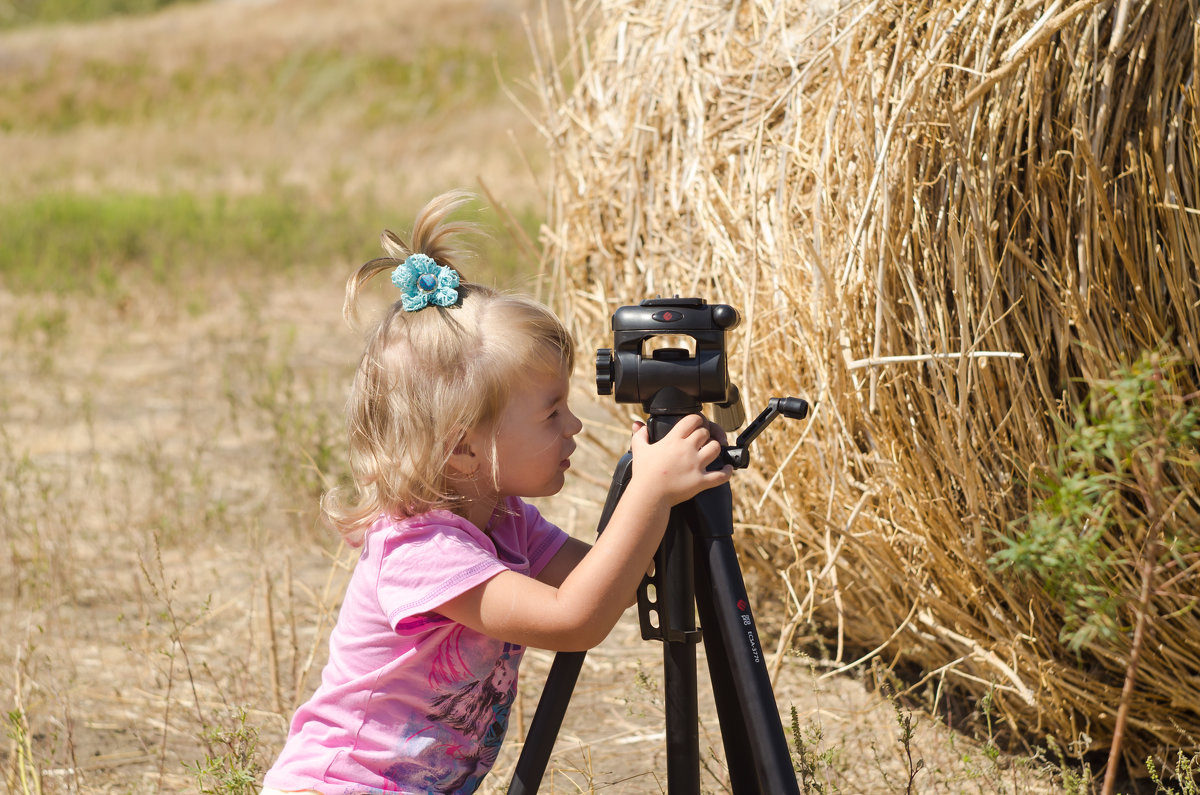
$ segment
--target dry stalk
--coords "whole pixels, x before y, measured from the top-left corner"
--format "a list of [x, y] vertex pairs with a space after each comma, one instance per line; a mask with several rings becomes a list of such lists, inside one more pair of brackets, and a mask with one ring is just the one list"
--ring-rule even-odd
[[276, 713], [283, 714], [283, 707], [281, 694], [279, 662], [273, 603], [273, 584], [265, 565], [261, 570], [261, 577], [263, 582], [268, 638], [268, 646], [272, 700], [272, 707]]
[[[291, 554], [287, 554], [285, 558], [285, 575], [288, 610], [289, 643], [290, 647], [290, 680], [296, 689], [300, 687], [298, 674], [300, 651], [299, 647], [294, 594], [294, 583]], [[295, 709], [295, 704], [288, 704], [289, 709]]]
[[[25, 645], [19, 645], [14, 660], [14, 708], [8, 717], [13, 724], [10, 733], [12, 750], [10, 754], [11, 766], [6, 776], [8, 789], [22, 793], [42, 794], [42, 780], [40, 768], [34, 757], [32, 738], [32, 733], [24, 703], [23, 691], [24, 687], [22, 660], [25, 649]], [[20, 789], [14, 788], [19, 781]]]

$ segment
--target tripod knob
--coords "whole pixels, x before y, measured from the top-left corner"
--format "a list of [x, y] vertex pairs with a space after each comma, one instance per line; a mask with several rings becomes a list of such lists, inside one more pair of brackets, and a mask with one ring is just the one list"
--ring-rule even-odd
[[612, 350], [607, 348], [597, 349], [596, 360], [596, 387], [598, 395], [608, 395], [612, 393], [613, 387], [613, 357]]
[[783, 398], [771, 398], [769, 401], [769, 406], [785, 417], [793, 419], [804, 419], [807, 415], [809, 407], [808, 402], [800, 398], [790, 397]]

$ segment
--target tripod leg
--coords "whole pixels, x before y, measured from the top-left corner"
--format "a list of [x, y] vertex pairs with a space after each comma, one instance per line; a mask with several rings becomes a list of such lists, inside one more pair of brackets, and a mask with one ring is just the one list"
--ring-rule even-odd
[[[754, 754], [750, 739], [750, 730], [740, 704], [733, 673], [726, 655], [726, 647], [722, 642], [706, 643], [706, 657], [729, 774], [732, 792], [736, 795], [756, 795], [762, 792], [753, 759]], [[715, 628], [717, 623], [710, 600], [699, 597], [697, 605], [701, 626]], [[697, 565], [697, 593], [712, 593], [712, 586], [708, 579], [707, 567]]]
[[[732, 497], [726, 485], [702, 493], [684, 505], [685, 517], [695, 531], [697, 577], [703, 588], [697, 602], [706, 602], [701, 609], [708, 635], [709, 658], [718, 658], [716, 673], [723, 681], [713, 681], [714, 689], [726, 691], [718, 696], [718, 705], [726, 703], [721, 715], [723, 736], [729, 731], [745, 733], [746, 743], [734, 747], [739, 755], [747, 750], [754, 763], [755, 782], [750, 782], [748, 774], [739, 771], [735, 792], [765, 792], [782, 795], [799, 791], [761, 646], [732, 539]], [[724, 721], [730, 712], [740, 715], [741, 719], [727, 726]], [[730, 705], [730, 687], [738, 705], [736, 710]], [[732, 774], [736, 760], [729, 759]], [[718, 634], [713, 638], [713, 622]]]
[[658, 596], [666, 602], [669, 626], [661, 626], [664, 645], [664, 687], [666, 714], [666, 737], [668, 788], [669, 795], [696, 795], [700, 792], [699, 771], [699, 747], [696, 650], [700, 635], [696, 623], [692, 534], [673, 511], [661, 549], [663, 554], [658, 559], [663, 568], [661, 582], [665, 583], [666, 593]]
[[509, 795], [524, 795], [537, 792], [569, 703], [570, 698], [586, 656], [586, 652], [561, 652], [556, 654], [521, 753], [508, 791]]

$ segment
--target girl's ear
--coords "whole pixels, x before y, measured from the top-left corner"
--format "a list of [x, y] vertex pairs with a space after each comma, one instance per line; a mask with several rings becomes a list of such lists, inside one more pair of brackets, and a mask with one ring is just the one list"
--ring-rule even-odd
[[483, 461], [478, 435], [474, 430], [462, 432], [450, 452], [448, 463], [449, 468], [457, 475], [463, 477], [472, 477], [477, 473]]

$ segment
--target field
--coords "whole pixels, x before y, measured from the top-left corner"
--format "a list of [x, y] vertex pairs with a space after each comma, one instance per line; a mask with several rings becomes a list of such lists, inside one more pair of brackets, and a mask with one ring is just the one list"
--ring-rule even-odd
[[[405, 230], [414, 210], [436, 192], [464, 186], [484, 194], [482, 214], [499, 241], [474, 279], [537, 291], [536, 234], [546, 200], [544, 143], [520, 106], [532, 78], [524, 16], [544, 36], [536, 3], [440, 2], [435, 21], [426, 2], [363, 0], [354, 3], [224, 1], [179, 5], [154, 14], [0, 32], [0, 461], [0, 693], [8, 739], [0, 754], [7, 792], [106, 793], [250, 792], [281, 745], [291, 712], [317, 682], [329, 628], [353, 557], [319, 526], [314, 506], [325, 485], [345, 475], [340, 413], [360, 339], [340, 318], [342, 284], [354, 266], [377, 254], [381, 229]], [[781, 711], [805, 792], [1086, 792], [1085, 773], [1031, 737], [1027, 756], [1006, 756], [990, 742], [986, 712], [939, 700], [936, 677], [912, 692], [880, 670], [835, 673], [812, 638], [776, 651], [770, 599], [760, 609]], [[636, 793], [666, 791], [658, 645], [640, 641], [632, 612], [588, 659], [542, 791]], [[588, 373], [580, 370], [575, 401], [589, 424], [568, 488], [543, 508], [573, 535], [591, 536], [622, 431], [595, 402]], [[503, 792], [552, 656], [534, 651], [526, 657], [518, 715], [487, 792]], [[705, 791], [725, 791], [719, 734], [701, 675]], [[602, 340], [579, 340], [585, 370]]]

